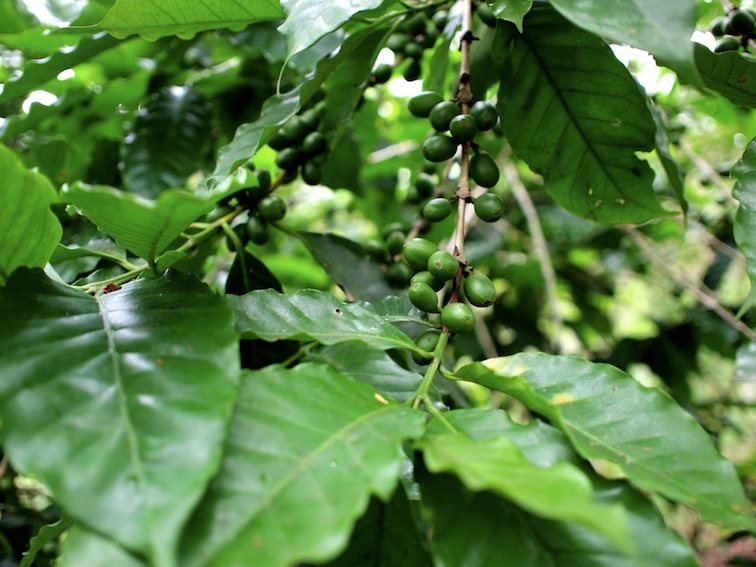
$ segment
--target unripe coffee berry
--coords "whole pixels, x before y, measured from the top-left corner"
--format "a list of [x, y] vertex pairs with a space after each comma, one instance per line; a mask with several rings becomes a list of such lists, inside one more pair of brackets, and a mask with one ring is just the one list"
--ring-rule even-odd
[[459, 268], [459, 262], [452, 254], [447, 251], [437, 251], [430, 256], [427, 264], [427, 268], [430, 273], [437, 278], [444, 281], [453, 279], [457, 275]]

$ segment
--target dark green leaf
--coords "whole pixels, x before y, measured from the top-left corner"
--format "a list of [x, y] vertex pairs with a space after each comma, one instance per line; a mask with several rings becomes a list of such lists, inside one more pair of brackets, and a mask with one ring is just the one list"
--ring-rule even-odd
[[46, 545], [58, 538], [71, 526], [72, 520], [67, 518], [63, 518], [52, 524], [43, 526], [35, 536], [30, 539], [29, 546], [29, 550], [23, 554], [23, 558], [18, 567], [33, 567], [36, 556]]
[[356, 524], [347, 550], [332, 562], [327, 563], [322, 567], [431, 567], [431, 561], [425, 540], [412, 513], [412, 508], [405, 491], [399, 488], [388, 502], [384, 503], [373, 497], [367, 512]]
[[241, 29], [253, 22], [279, 19], [284, 15], [277, 0], [256, 0], [252, 2], [214, 2], [207, 0], [183, 0], [179, 3], [153, 2], [146, 3], [142, 0], [118, 0], [98, 26], [117, 37], [123, 38], [133, 34], [138, 34], [146, 39], [153, 41], [163, 36], [176, 35], [183, 38], [189, 38], [201, 31], [224, 28]]
[[703, 45], [695, 43], [695, 55], [698, 68], [706, 86], [722, 95], [733, 104], [750, 108], [756, 108], [756, 62], [744, 56], [738, 52], [713, 53]]
[[0, 415], [3, 425], [3, 445], [13, 465], [22, 473], [34, 475], [51, 488], [56, 499], [76, 520], [136, 552], [149, 556], [155, 566], [171, 565], [180, 530], [220, 463], [221, 448], [238, 387], [238, 346], [231, 313], [221, 299], [193, 277], [169, 275], [160, 279], [133, 282], [114, 292], [93, 297], [47, 279], [41, 271], [18, 270], [0, 292], [0, 376], [6, 377], [0, 384]]
[[338, 235], [326, 233], [301, 232], [296, 234], [326, 271], [341, 288], [353, 298], [369, 301], [377, 301], [391, 294], [391, 290], [378, 266], [369, 257], [360, 244]]
[[747, 267], [751, 283], [751, 292], [749, 300], [750, 305], [756, 298], [756, 140], [751, 140], [742, 158], [733, 168], [731, 174], [737, 181], [733, 189], [733, 197], [740, 202], [735, 218], [734, 229], [734, 234], [736, 242], [747, 258]]
[[225, 286], [225, 291], [227, 294], [242, 295], [250, 291], [264, 289], [272, 289], [279, 292], [284, 292], [280, 282], [260, 260], [245, 249], [236, 254], [228, 275]]
[[294, 565], [301, 561], [325, 561], [334, 557], [345, 548], [354, 521], [366, 511], [371, 493], [386, 501], [396, 487], [402, 465], [401, 442], [421, 435], [424, 421], [423, 413], [398, 405], [384, 403], [374, 396], [374, 390], [337, 373], [325, 366], [301, 364], [291, 370], [273, 366], [245, 374], [225, 453], [224, 466], [188, 526], [182, 544], [183, 566], [246, 567], [252, 565], [271, 567]]
[[499, 25], [494, 49], [507, 54], [502, 65], [498, 104], [504, 131], [518, 155], [546, 178], [546, 189], [559, 204], [574, 214], [606, 223], [635, 223], [666, 215], [656, 199], [653, 189], [653, 172], [648, 163], [637, 158], [635, 152], [652, 150], [656, 129], [637, 83], [602, 40], [573, 26], [552, 9], [539, 3], [526, 16], [523, 34], [518, 33], [513, 24]]
[[157, 92], [150, 101], [140, 109], [135, 118], [133, 129], [122, 147], [123, 173], [123, 182], [128, 189], [144, 197], [154, 199], [165, 189], [184, 186], [188, 177], [197, 171], [205, 154], [210, 138], [211, 122], [210, 107], [195, 88], [174, 86]]
[[182, 190], [175, 189], [162, 192], [156, 201], [150, 200], [106, 186], [92, 186], [81, 183], [75, 183], [63, 192], [62, 197], [66, 202], [76, 205], [101, 230], [110, 236], [121, 246], [151, 263], [195, 220], [213, 208], [212, 202]]
[[42, 267], [47, 263], [62, 234], [62, 229], [55, 215], [50, 211], [49, 206], [58, 200], [54, 189], [45, 176], [27, 170], [12, 151], [4, 146], [0, 146], [0, 174], [2, 178], [0, 185], [0, 199], [3, 204], [0, 210], [0, 284], [4, 283], [13, 270], [21, 266]]
[[688, 206], [684, 193], [684, 186], [685, 174], [681, 167], [675, 160], [670, 150], [671, 143], [668, 132], [667, 122], [662, 110], [658, 107], [649, 99], [647, 99], [647, 105], [656, 125], [655, 148], [663, 168], [679, 202], [684, 213], [687, 214]]
[[694, 59], [693, 46], [690, 38], [695, 30], [698, 16], [698, 0], [666, 0], [662, 2], [655, 0], [550, 0], [551, 4], [564, 16], [578, 26], [617, 43], [624, 43], [647, 51], [656, 58], [659, 63], [667, 66], [678, 73], [681, 79], [694, 85], [701, 86]]
[[5, 83], [4, 88], [0, 94], [0, 104], [7, 102], [22, 96], [56, 78], [61, 71], [72, 68], [81, 63], [87, 61], [118, 44], [120, 41], [103, 33], [93, 36], [84, 36], [78, 44], [73, 47], [60, 50], [51, 56], [37, 61], [30, 61], [24, 66], [23, 73], [18, 77]]
[[422, 495], [421, 506], [429, 526], [430, 542], [435, 565], [474, 567], [506, 566], [529, 567], [655, 567], [695, 567], [699, 565], [694, 554], [675, 533], [667, 529], [658, 513], [646, 499], [628, 486], [595, 479], [602, 487], [596, 492], [604, 504], [624, 507], [630, 516], [630, 540], [640, 552], [638, 557], [627, 557], [591, 530], [574, 524], [562, 523], [533, 516], [489, 492], [470, 492], [457, 479], [449, 475], [430, 475], [421, 473], [418, 478]]
[[403, 348], [418, 350], [408, 336], [367, 308], [360, 305], [341, 302], [329, 293], [313, 290], [305, 290], [289, 295], [281, 294], [273, 290], [257, 290], [242, 296], [227, 296], [226, 300], [236, 313], [237, 327], [245, 338], [259, 338], [269, 341], [288, 339], [319, 342], [328, 345], [351, 341], [361, 341], [380, 349]]
[[368, 347], [356, 348], [351, 343], [344, 343], [326, 347], [311, 354], [309, 359], [326, 363], [335, 370], [356, 380], [367, 384], [402, 403], [411, 397], [422, 379], [422, 375], [402, 367], [384, 351]]
[[561, 462], [544, 467], [533, 464], [512, 440], [503, 435], [483, 438], [472, 438], [454, 428], [454, 412], [444, 415], [444, 423], [450, 426], [446, 431], [439, 425], [416, 445], [423, 453], [425, 465], [432, 473], [451, 472], [457, 475], [468, 489], [476, 491], [492, 491], [514, 502], [522, 508], [541, 517], [576, 523], [587, 527], [603, 535], [617, 547], [627, 553], [631, 553], [634, 547], [628, 543], [628, 527], [627, 518], [620, 506], [604, 506], [596, 503], [591, 482], [586, 474], [573, 464]]
[[608, 365], [594, 364], [578, 357], [537, 354], [520, 354], [515, 356], [492, 359], [463, 367], [456, 373], [460, 377], [512, 395], [534, 411], [547, 417], [566, 433], [579, 453], [585, 458], [606, 460], [618, 465], [632, 482], [647, 489], [657, 491], [669, 498], [684, 502], [700, 511], [704, 519], [730, 527], [752, 527], [756, 524], [747, 514], [749, 505], [732, 464], [718, 454], [709, 437], [696, 421], [667, 395], [658, 390], [645, 388], [625, 373]]

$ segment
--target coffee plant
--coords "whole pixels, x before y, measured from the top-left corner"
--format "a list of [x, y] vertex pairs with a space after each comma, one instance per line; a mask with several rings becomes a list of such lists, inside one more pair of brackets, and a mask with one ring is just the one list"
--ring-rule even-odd
[[696, 566], [715, 557], [745, 564], [756, 526], [750, 501], [756, 475], [756, 310], [756, 130], [756, 11], [728, 0], [330, 0], [155, 0], [6, 0], [0, 8], [0, 198], [0, 565], [89, 567], [410, 566], [481, 567]]

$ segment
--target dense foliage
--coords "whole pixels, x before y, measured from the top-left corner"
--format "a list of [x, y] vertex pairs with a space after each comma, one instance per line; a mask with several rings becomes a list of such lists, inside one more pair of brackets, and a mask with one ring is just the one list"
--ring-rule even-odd
[[756, 133], [756, 14], [749, 7], [698, 0], [248, 0], [234, 1], [48, 0], [43, 6], [20, 0], [0, 4], [0, 200], [0, 558], [5, 566], [448, 566], [694, 566], [709, 552], [725, 554], [756, 529], [750, 497], [755, 477], [756, 309]]

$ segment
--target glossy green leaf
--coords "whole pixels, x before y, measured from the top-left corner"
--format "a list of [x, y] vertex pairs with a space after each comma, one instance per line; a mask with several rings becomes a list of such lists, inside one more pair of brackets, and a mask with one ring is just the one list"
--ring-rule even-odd
[[127, 189], [144, 197], [154, 199], [165, 189], [184, 186], [188, 178], [201, 167], [211, 135], [212, 125], [210, 105], [195, 88], [174, 86], [155, 93], [150, 101], [141, 107], [134, 120], [133, 128], [122, 147], [123, 181]]
[[286, 19], [279, 29], [287, 38], [290, 56], [300, 52], [314, 44], [324, 36], [336, 30], [354, 15], [362, 11], [374, 9], [383, 4], [382, 0], [333, 0], [325, 3], [320, 0], [282, 0], [281, 4], [286, 12]]
[[406, 492], [400, 487], [394, 493], [391, 499], [385, 503], [376, 498], [372, 499], [367, 512], [356, 524], [346, 551], [336, 559], [323, 565], [323, 567], [400, 567], [404, 566], [421, 567], [432, 567], [431, 559], [424, 536], [419, 529], [412, 510], [412, 504], [408, 499]]
[[54, 189], [45, 176], [27, 170], [13, 152], [5, 146], [0, 146], [0, 173], [2, 180], [0, 187], [0, 200], [3, 204], [0, 210], [0, 284], [4, 283], [13, 270], [21, 266], [41, 267], [46, 264], [62, 235], [62, 229], [57, 219], [48, 207], [58, 199]]
[[577, 26], [592, 32], [615, 43], [623, 43], [647, 51], [656, 58], [658, 63], [667, 66], [678, 73], [682, 80], [700, 86], [700, 79], [697, 74], [691, 38], [695, 30], [698, 17], [698, 0], [665, 0], [661, 2], [657, 0], [549, 0], [551, 4], [564, 16]]
[[75, 524], [69, 531], [62, 543], [62, 567], [148, 567], [147, 563], [141, 560], [114, 542], [80, 525]]
[[719, 455], [709, 437], [696, 421], [667, 395], [659, 390], [645, 388], [625, 373], [609, 365], [593, 364], [579, 357], [538, 354], [520, 354], [467, 365], [456, 373], [460, 377], [512, 395], [534, 411], [548, 418], [566, 433], [577, 450], [585, 458], [606, 460], [618, 465], [631, 481], [641, 487], [659, 492], [669, 498], [684, 502], [698, 510], [706, 520], [730, 527], [753, 527], [756, 523], [747, 514], [749, 505], [732, 464]]
[[636, 152], [653, 150], [656, 129], [645, 102], [634, 79], [602, 40], [573, 26], [553, 9], [538, 2], [526, 16], [523, 35], [511, 24], [499, 24], [494, 49], [507, 55], [502, 62], [497, 106], [504, 131], [515, 151], [531, 168], [545, 177], [547, 190], [557, 203], [576, 215], [605, 223], [635, 223], [666, 215], [656, 199], [653, 188], [654, 174], [648, 163], [636, 157]]
[[517, 29], [521, 32], [523, 31], [523, 18], [530, 10], [533, 4], [533, 0], [488, 0], [494, 14], [497, 18], [511, 22], [516, 25]]
[[103, 33], [92, 36], [83, 36], [76, 46], [62, 48], [52, 55], [43, 59], [28, 61], [24, 67], [22, 74], [6, 82], [0, 94], [0, 104], [16, 99], [42, 86], [49, 81], [54, 80], [60, 72], [72, 68], [81, 63], [85, 62], [117, 45], [120, 41]]
[[221, 299], [193, 277], [174, 275], [126, 284], [118, 291], [93, 297], [47, 279], [41, 271], [18, 270], [0, 292], [0, 373], [0, 415], [3, 425], [3, 446], [17, 471], [34, 475], [51, 488], [56, 499], [77, 521], [113, 539], [134, 552], [149, 556], [155, 566], [171, 566], [180, 530], [220, 463], [221, 448], [237, 391], [239, 368], [238, 344], [231, 313]]
[[262, 289], [272, 289], [279, 292], [283, 292], [281, 284], [265, 265], [264, 263], [245, 249], [236, 255], [229, 271], [225, 286], [225, 294], [242, 295], [250, 291]]
[[340, 287], [353, 298], [369, 301], [378, 301], [391, 294], [391, 289], [375, 262], [371, 260], [362, 247], [357, 243], [338, 235], [327, 233], [300, 232], [296, 234], [334, 281]]
[[361, 341], [380, 349], [403, 348], [418, 350], [412, 340], [401, 331], [364, 306], [341, 302], [329, 293], [315, 290], [303, 290], [290, 295], [281, 294], [273, 290], [257, 290], [242, 296], [229, 296], [225, 298], [236, 314], [237, 328], [245, 338], [258, 338], [270, 341], [289, 339], [318, 342], [322, 344], [329, 345], [350, 341]]
[[176, 189], [163, 191], [157, 200], [150, 200], [106, 186], [92, 186], [81, 183], [76, 183], [65, 189], [61, 196], [63, 200], [80, 208], [85, 216], [98, 226], [98, 228], [113, 238], [119, 245], [151, 263], [193, 222], [213, 208], [214, 203], [185, 191]]
[[699, 71], [706, 86], [720, 94], [736, 105], [751, 108], [756, 108], [756, 62], [743, 56], [740, 52], [713, 53], [703, 45], [695, 43], [695, 56]]
[[655, 148], [661, 164], [665, 171], [669, 183], [672, 187], [684, 213], [687, 214], [688, 206], [684, 193], [684, 186], [685, 174], [681, 167], [674, 158], [670, 149], [671, 143], [669, 136], [667, 122], [666, 118], [661, 109], [648, 99], [647, 104], [656, 125]]
[[751, 140], [741, 160], [732, 168], [731, 175], [737, 180], [732, 193], [734, 198], [739, 201], [739, 206], [735, 216], [734, 229], [735, 240], [746, 257], [747, 263], [747, 268], [751, 283], [751, 289], [749, 304], [756, 300], [756, 140]]
[[418, 477], [422, 499], [423, 517], [429, 525], [430, 543], [435, 567], [483, 567], [515, 565], [519, 567], [662, 567], [699, 567], [698, 562], [692, 550], [672, 531], [667, 528], [659, 514], [645, 498], [628, 486], [595, 479], [602, 486], [596, 492], [603, 504], [624, 507], [630, 518], [630, 540], [640, 552], [637, 557], [628, 557], [594, 532], [582, 526], [543, 519], [532, 515], [490, 492], [470, 492], [453, 476], [421, 473]]
[[29, 542], [29, 550], [23, 554], [19, 567], [33, 567], [37, 554], [48, 544], [58, 538], [69, 529], [72, 524], [72, 520], [68, 518], [62, 518], [55, 523], [43, 526]]
[[[647, 500], [624, 483], [610, 483], [587, 469], [597, 502], [608, 507], [623, 508], [629, 520], [628, 544], [634, 546], [638, 553], [635, 557], [625, 556], [606, 540], [587, 528], [575, 524], [552, 521], [533, 516], [488, 492], [473, 494], [464, 489], [460, 482], [446, 475], [429, 476], [422, 469], [418, 478], [421, 484], [422, 505], [433, 528], [432, 546], [437, 565], [487, 566], [512, 564], [539, 567], [543, 565], [565, 566], [629, 566], [692, 567], [698, 565], [691, 549], [672, 531], [666, 528], [660, 515]], [[563, 433], [537, 419], [525, 425], [514, 423], [505, 411], [469, 409], [449, 412], [443, 415], [451, 425], [470, 439], [489, 440], [504, 436], [514, 442], [529, 461], [542, 468], [569, 463], [585, 466]], [[448, 428], [437, 420], [429, 424], [428, 433], [448, 432]]]
[[320, 365], [302, 364], [290, 370], [275, 366], [245, 374], [226, 449], [223, 468], [195, 513], [184, 535], [182, 546], [182, 565], [189, 567], [205, 566], [240, 567], [259, 565], [270, 567], [295, 565], [302, 561], [322, 561], [331, 559], [345, 548], [354, 521], [366, 511], [371, 493], [386, 501], [396, 487], [402, 465], [401, 442], [422, 434], [424, 419], [423, 413], [395, 404], [387, 404], [375, 397], [373, 389]]
[[[492, 491], [512, 501], [522, 508], [540, 517], [576, 523], [587, 527], [603, 535], [619, 549], [630, 555], [634, 550], [629, 544], [627, 518], [620, 506], [603, 506], [596, 503], [591, 483], [587, 475], [574, 465], [563, 462], [544, 467], [533, 464], [512, 440], [503, 435], [481, 439], [474, 439], [459, 431], [442, 431], [439, 425], [435, 430], [415, 445], [423, 452], [425, 465], [431, 473], [450, 472], [456, 474], [467, 488], [474, 491]], [[448, 422], [454, 430], [453, 418]]]
[[39, 59], [52, 55], [61, 48], [77, 44], [82, 37], [82, 33], [58, 30], [52, 33], [49, 28], [39, 26], [19, 30], [15, 33], [0, 33], [0, 44], [10, 49], [16, 49], [22, 51], [28, 58]]
[[402, 402], [411, 397], [422, 379], [422, 375], [402, 367], [384, 351], [370, 347], [356, 348], [350, 343], [342, 343], [320, 349], [309, 356], [310, 360], [326, 363], [335, 370], [360, 382], [368, 384], [382, 393]]
[[183, 0], [177, 3], [167, 2], [145, 2], [141, 0], [117, 0], [105, 17], [97, 27], [105, 30], [116, 37], [123, 38], [136, 33], [146, 39], [152, 41], [165, 36], [176, 35], [183, 38], [190, 38], [200, 31], [227, 28], [239, 30], [254, 22], [279, 19], [285, 16], [277, 0], [256, 0], [252, 2], [215, 2], [211, 0]]

